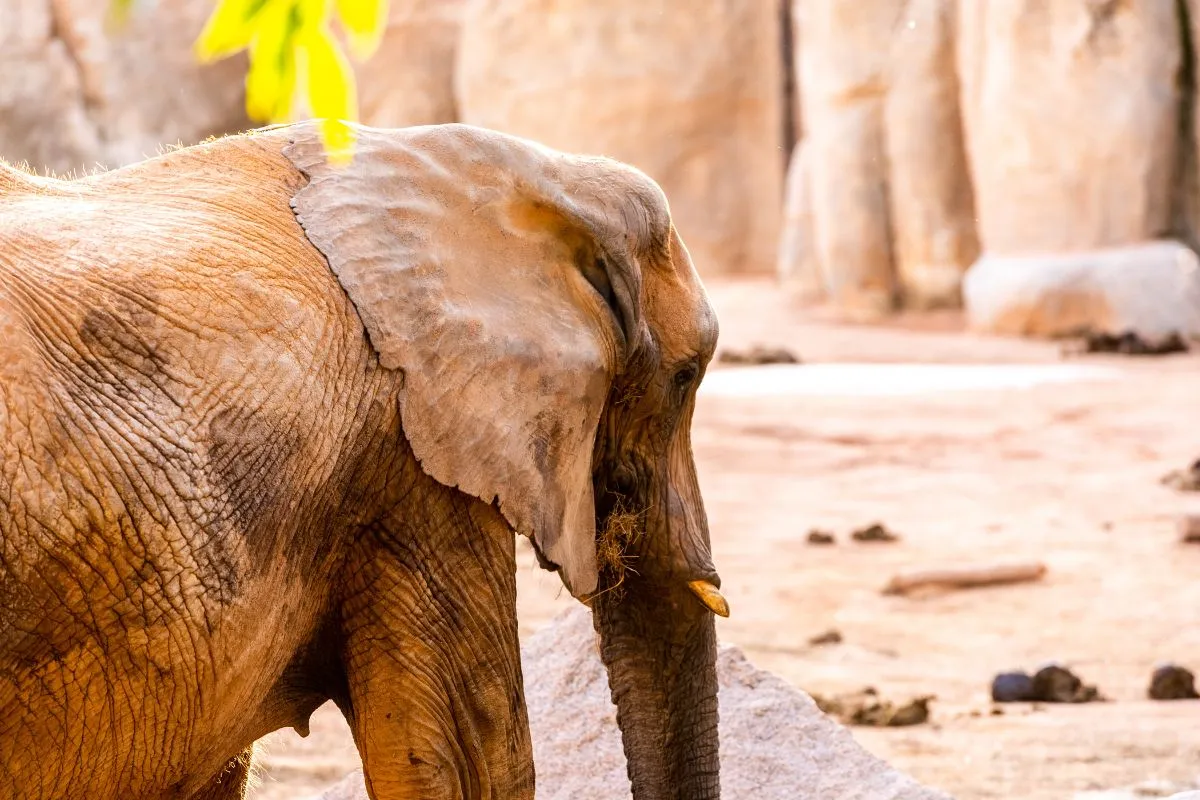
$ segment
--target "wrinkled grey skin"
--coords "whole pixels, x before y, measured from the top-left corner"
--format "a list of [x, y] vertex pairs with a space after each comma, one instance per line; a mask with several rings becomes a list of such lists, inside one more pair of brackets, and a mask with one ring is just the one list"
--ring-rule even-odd
[[[255, 739], [284, 726], [305, 730], [312, 710], [332, 698], [351, 723], [372, 798], [532, 798], [534, 778], [517, 642], [514, 531], [530, 536], [541, 560], [592, 608], [619, 713], [635, 798], [718, 798], [714, 616], [687, 585], [700, 579], [718, 586], [688, 437], [695, 390], [716, 342], [716, 322], [656, 186], [634, 171], [605, 160], [573, 160], [524, 142], [456, 125], [382, 133], [364, 130], [354, 170], [330, 173], [303, 154], [315, 137], [306, 123], [218, 141], [71, 183], [34, 178], [0, 164], [0, 796], [20, 798], [242, 798]], [[596, 538], [614, 510], [639, 510], [641, 522], [619, 565], [596, 557]]]

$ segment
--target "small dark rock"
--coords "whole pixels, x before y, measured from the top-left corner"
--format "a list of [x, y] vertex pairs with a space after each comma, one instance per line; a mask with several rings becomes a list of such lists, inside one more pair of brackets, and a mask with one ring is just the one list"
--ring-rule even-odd
[[879, 523], [875, 523], [860, 529], [856, 530], [851, 534], [851, 538], [855, 541], [860, 542], [897, 542], [901, 537], [889, 530], [883, 525]]
[[1033, 680], [1027, 673], [1018, 671], [997, 674], [993, 680], [991, 688], [991, 696], [993, 701], [999, 703], [1032, 701], [1037, 699], [1034, 690]]
[[831, 629], [812, 637], [808, 641], [809, 645], [816, 646], [839, 644], [843, 642], [843, 637], [839, 630]]
[[1196, 699], [1200, 697], [1195, 688], [1195, 679], [1193, 673], [1185, 668], [1172, 664], [1166, 664], [1155, 669], [1148, 690], [1149, 699], [1158, 700]]
[[1196, 544], [1200, 543], [1200, 515], [1194, 515], [1190, 514], [1179, 517], [1177, 521], [1177, 526], [1180, 536], [1181, 542], [1187, 544]]
[[1160, 483], [1171, 488], [1181, 491], [1195, 492], [1200, 491], [1200, 458], [1191, 464], [1188, 468], [1180, 470], [1173, 470], [1160, 479]]
[[784, 364], [798, 364], [802, 361], [793, 353], [784, 347], [756, 345], [744, 351], [732, 350], [725, 350], [718, 354], [718, 362], [728, 364], [751, 365]]
[[993, 706], [990, 712], [991, 716], [1001, 716], [1005, 714], [1005, 710], [1002, 708], [997, 706]]
[[811, 695], [821, 711], [849, 725], [880, 727], [900, 727], [922, 724], [930, 719], [929, 703], [936, 698], [932, 696], [919, 696], [903, 704], [897, 704], [880, 697], [874, 688], [867, 687], [860, 691], [828, 697], [817, 694]]
[[1189, 348], [1187, 342], [1177, 333], [1171, 333], [1165, 336], [1154, 338], [1146, 338], [1133, 331], [1127, 331], [1120, 334], [1094, 333], [1087, 335], [1084, 342], [1084, 353], [1114, 353], [1124, 355], [1161, 355], [1187, 352]]
[[1096, 686], [1087, 685], [1076, 675], [1064, 667], [1057, 665], [1049, 665], [1039, 670], [1033, 677], [1033, 692], [1035, 700], [1052, 703], [1083, 703], [1103, 700]]
[[816, 529], [811, 529], [807, 535], [807, 540], [808, 544], [822, 546], [835, 544], [836, 540], [834, 534], [824, 531]]
[[917, 725], [927, 722], [930, 716], [929, 703], [935, 698], [931, 696], [921, 696], [915, 698], [907, 703], [895, 708], [883, 716], [883, 724], [887, 727], [899, 727]]

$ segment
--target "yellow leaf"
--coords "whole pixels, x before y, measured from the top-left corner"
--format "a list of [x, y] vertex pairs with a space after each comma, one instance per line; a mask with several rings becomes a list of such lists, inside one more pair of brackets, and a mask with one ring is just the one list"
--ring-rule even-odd
[[287, 4], [290, 0], [222, 0], [213, 12], [195, 43], [194, 49], [198, 59], [203, 63], [219, 60], [246, 48], [254, 37], [261, 12], [269, 5]]
[[297, 81], [297, 72], [295, 52], [294, 47], [290, 46], [285, 49], [282, 57], [283, 63], [276, 95], [276, 104], [269, 120], [273, 123], [280, 123], [290, 121]]
[[246, 109], [248, 116], [257, 121], [279, 121], [281, 109], [284, 116], [289, 112], [295, 84], [295, 63], [294, 52], [297, 40], [297, 24], [295, 11], [291, 0], [271, 0], [259, 16], [255, 34], [250, 45], [250, 64], [246, 79]]
[[119, 30], [128, 22], [131, 16], [137, 0], [111, 0], [106, 21], [107, 30], [111, 32]]
[[329, 15], [329, 0], [293, 0], [296, 5], [300, 28], [305, 31], [311, 31], [321, 27], [325, 24]]
[[308, 103], [314, 117], [323, 119], [321, 126], [321, 135], [330, 163], [347, 163], [352, 157], [352, 149], [355, 138], [354, 129], [340, 121], [357, 119], [356, 99], [353, 78], [349, 63], [332, 38], [327, 27], [305, 30], [300, 37], [301, 49], [305, 58]]
[[320, 125], [320, 134], [325, 148], [327, 160], [335, 166], [343, 166], [351, 162], [353, 158], [356, 133], [353, 127], [343, 120], [331, 119], [322, 119]]
[[350, 49], [355, 58], [362, 60], [370, 56], [378, 46], [386, 25], [389, 0], [335, 0], [335, 6], [345, 32]]

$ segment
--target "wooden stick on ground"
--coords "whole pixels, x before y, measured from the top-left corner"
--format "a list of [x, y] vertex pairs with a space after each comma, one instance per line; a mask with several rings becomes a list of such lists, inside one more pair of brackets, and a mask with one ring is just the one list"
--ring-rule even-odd
[[882, 591], [887, 595], [905, 595], [924, 589], [962, 589], [1040, 580], [1048, 569], [1040, 562], [1017, 563], [923, 570], [899, 574], [893, 577]]

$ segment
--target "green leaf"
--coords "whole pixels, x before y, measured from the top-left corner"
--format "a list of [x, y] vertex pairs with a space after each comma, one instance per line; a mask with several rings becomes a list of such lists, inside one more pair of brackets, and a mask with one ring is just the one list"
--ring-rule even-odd
[[389, 0], [335, 0], [336, 11], [344, 29], [351, 52], [356, 59], [363, 60], [370, 56], [378, 46], [386, 26], [388, 12]]

